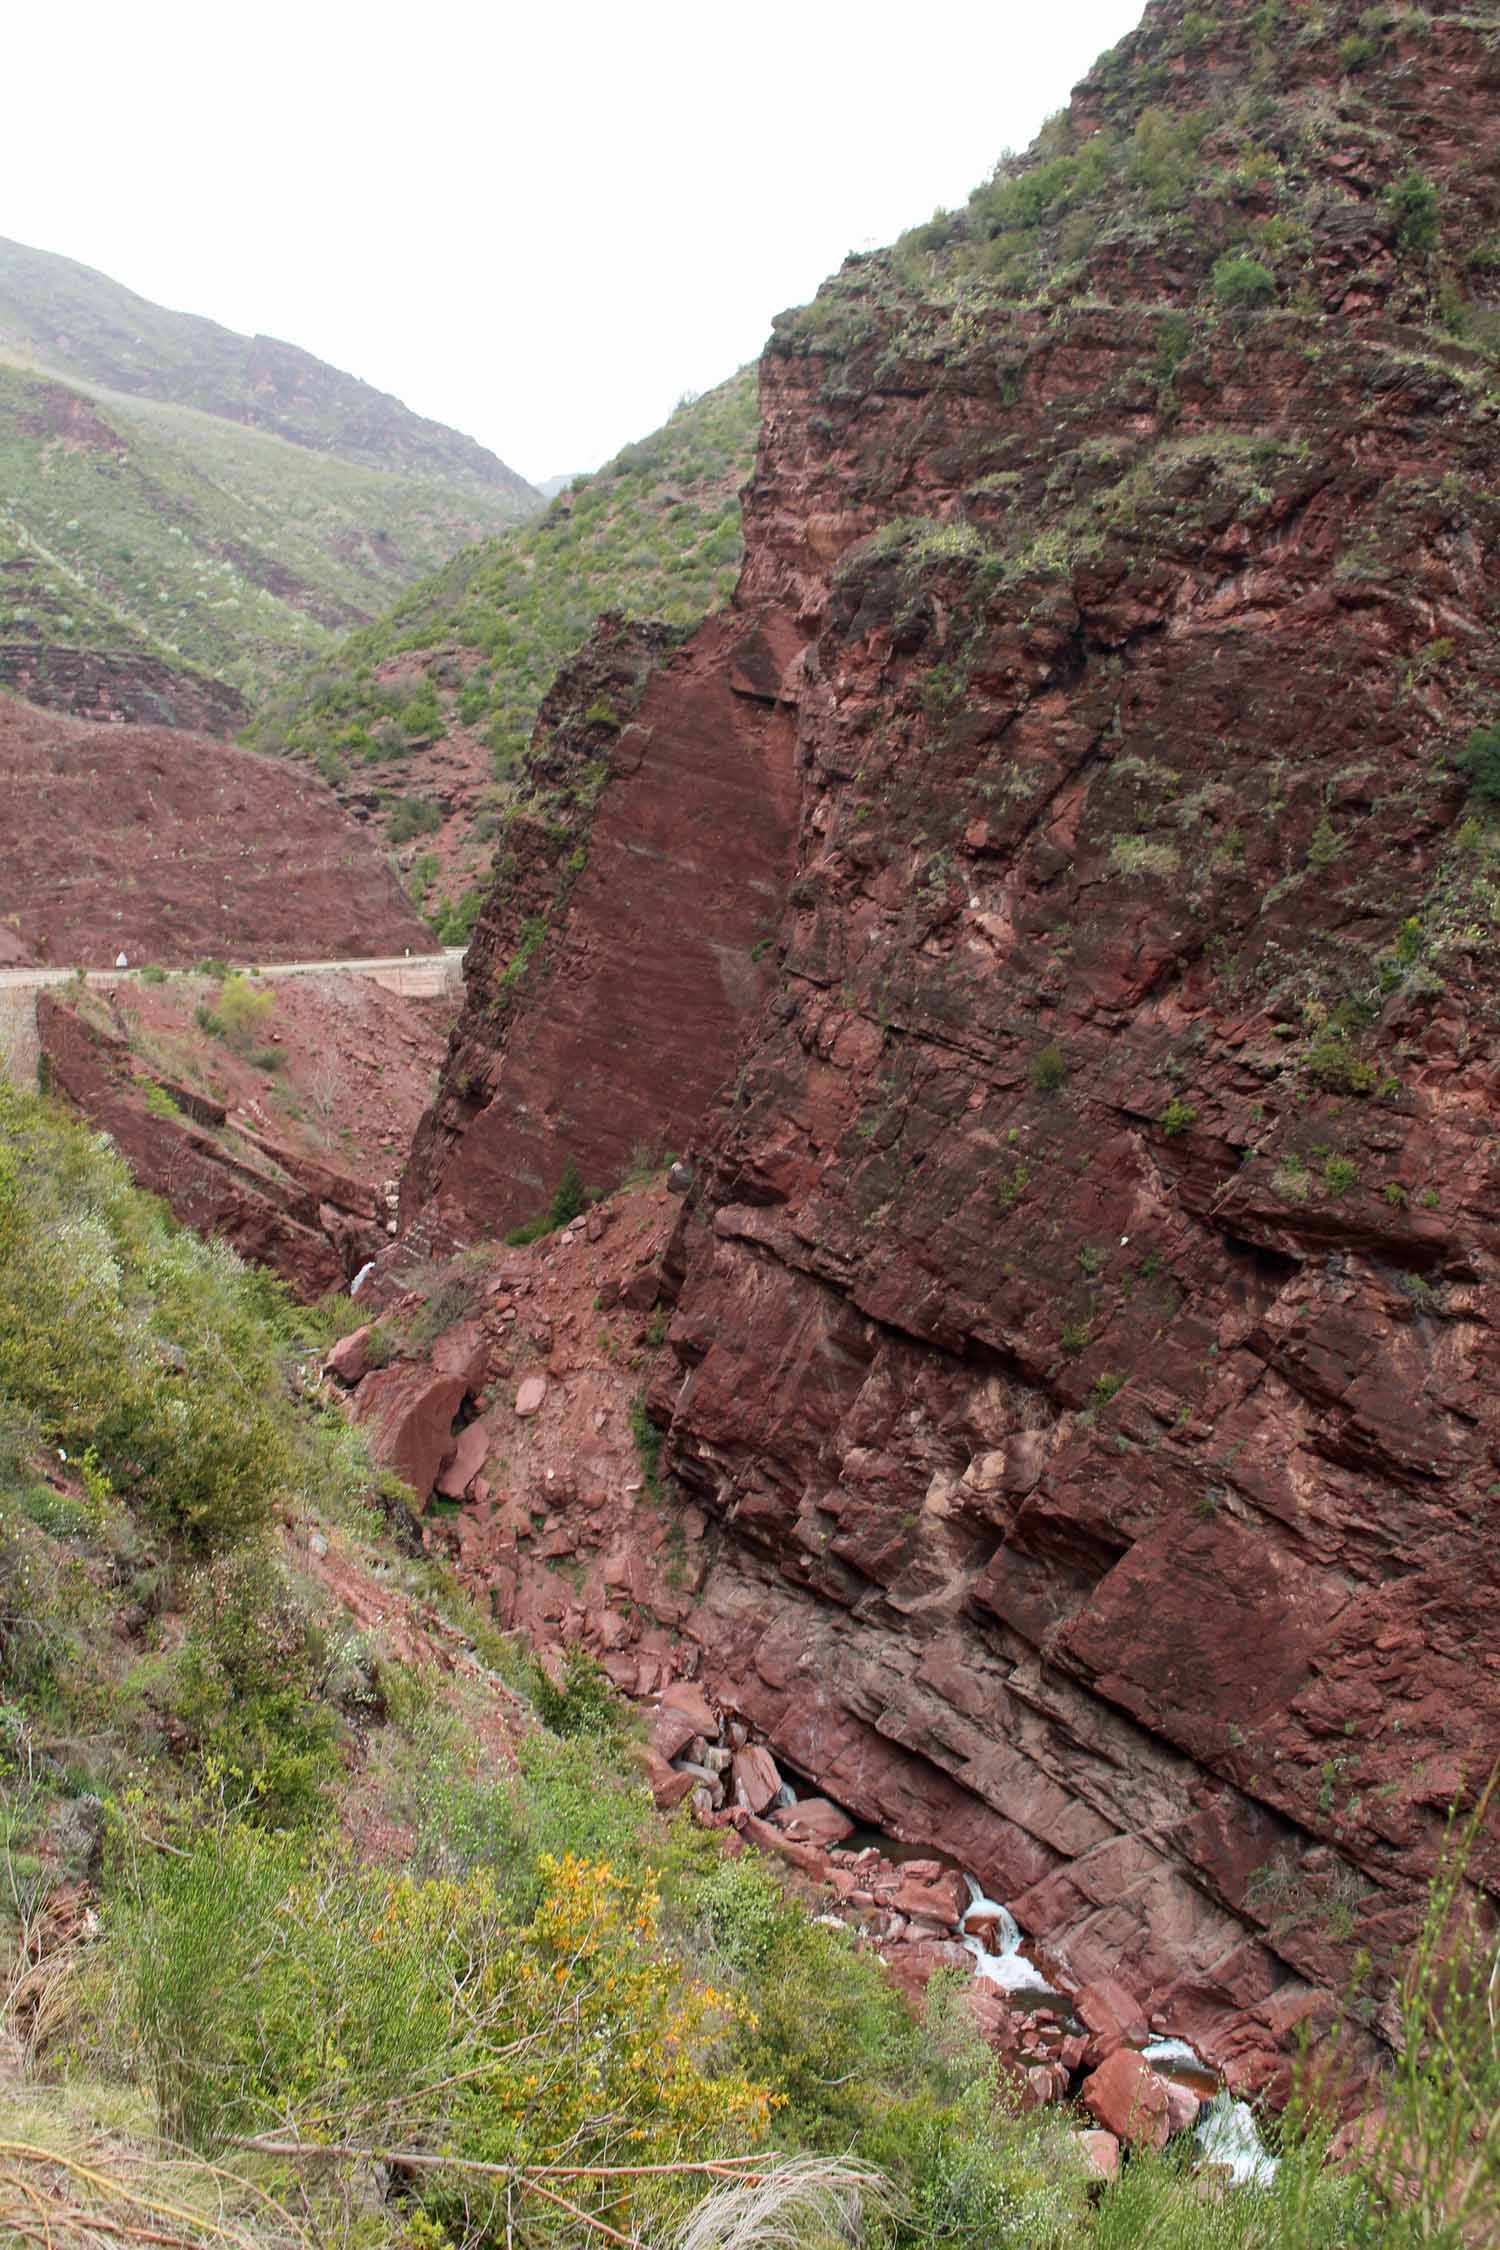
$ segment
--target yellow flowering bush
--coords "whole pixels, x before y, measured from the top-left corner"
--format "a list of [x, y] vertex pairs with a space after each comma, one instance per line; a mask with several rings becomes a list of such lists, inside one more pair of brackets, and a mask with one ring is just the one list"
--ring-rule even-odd
[[[233, 1826], [200, 1837], [185, 1857], [143, 1867], [135, 1900], [116, 1920], [126, 1964], [125, 2004], [168, 2123], [202, 2145], [265, 2130], [336, 2143], [352, 2137], [500, 2167], [667, 2164], [744, 2151], [764, 2140], [777, 2095], [729, 2058], [729, 2035], [747, 2019], [742, 2001], [690, 1976], [660, 1938], [658, 1894], [647, 1880], [620, 1874], [604, 1859], [543, 1855], [541, 1900], [529, 1922], [513, 1924], [494, 1871], [423, 1881], [374, 1872], [290, 1838]], [[418, 2187], [432, 2218], [461, 2238], [495, 2228], [514, 2182], [426, 2170]], [[572, 2181], [569, 2198], [599, 2210], [666, 2206], [685, 2190], [678, 2179]]]

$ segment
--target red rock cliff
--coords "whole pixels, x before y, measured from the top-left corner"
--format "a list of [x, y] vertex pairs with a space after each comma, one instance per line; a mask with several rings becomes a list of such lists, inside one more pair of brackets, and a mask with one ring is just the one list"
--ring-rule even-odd
[[467, 995], [438, 1102], [419, 1134], [403, 1192], [406, 1215], [435, 1199], [445, 1217], [474, 1230], [504, 1228], [542, 1208], [570, 1158], [590, 1182], [615, 1185], [637, 1155], [684, 1147], [723, 1084], [772, 984], [767, 954], [782, 913], [798, 806], [792, 767], [794, 725], [760, 636], [731, 615], [709, 623], [687, 649], [668, 657], [673, 635], [607, 618], [543, 704], [532, 749], [529, 796], [504, 831], [494, 886], [465, 963]]
[[[676, 1483], [718, 1529], [692, 1632], [715, 1683], [793, 1764], [863, 1816], [957, 1853], [1079, 1976], [1118, 1975], [1248, 2085], [1276, 2081], [1300, 2022], [1325, 2023], [1362, 1947], [1378, 1966], [1350, 2051], [1365, 2058], [1454, 1794], [1489, 1767], [1500, 1718], [1496, 1593], [1497, 913], [1500, 830], [1456, 756], [1500, 716], [1500, 410], [1493, 360], [1500, 58], [1474, 15], [1286, 17], [1235, 1], [1206, 20], [1173, 0], [1099, 67], [1024, 166], [889, 253], [854, 261], [772, 344], [738, 600], [647, 683], [639, 720], [664, 764], [610, 762], [559, 966], [510, 1014], [494, 1057], [473, 1011], [407, 1194], [411, 1211], [446, 1194], [475, 1230], [534, 1206], [567, 1149], [600, 1175], [663, 1116], [700, 1115], [698, 1180], [675, 1244], [674, 1372], [653, 1389]], [[749, 835], [734, 937], [753, 937], [792, 817], [791, 881], [756, 996], [690, 1018], [662, 978], [686, 951], [709, 990], [699, 821], [718, 849]], [[759, 808], [739, 832], [719, 811], [726, 772]]]

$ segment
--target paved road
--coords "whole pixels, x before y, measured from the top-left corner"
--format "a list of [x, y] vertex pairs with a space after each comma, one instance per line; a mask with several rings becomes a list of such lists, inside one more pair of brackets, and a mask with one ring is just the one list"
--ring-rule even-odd
[[[343, 972], [367, 975], [384, 984], [389, 978], [413, 978], [432, 985], [434, 991], [457, 979], [465, 948], [457, 947], [431, 954], [316, 960], [257, 964], [259, 976], [266, 978], [318, 973]], [[0, 990], [35, 990], [69, 980], [76, 972], [71, 968], [52, 966], [24, 966], [0, 969]], [[139, 969], [109, 967], [84, 972], [88, 984], [109, 986], [138, 979]]]
[[[365, 976], [388, 990], [413, 998], [433, 998], [459, 985], [464, 948], [459, 947], [431, 954], [269, 963], [257, 965], [264, 980], [336, 971]], [[0, 968], [0, 1074], [28, 1084], [35, 1079], [39, 1051], [35, 996], [49, 987], [67, 983], [76, 972], [66, 967], [35, 966]], [[140, 970], [107, 968], [84, 972], [90, 986], [109, 988], [138, 980]]]

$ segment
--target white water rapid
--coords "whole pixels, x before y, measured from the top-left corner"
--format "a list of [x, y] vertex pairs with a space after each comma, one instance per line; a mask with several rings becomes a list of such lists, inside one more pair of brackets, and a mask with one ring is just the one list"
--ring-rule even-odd
[[[1013, 1916], [1005, 1906], [986, 1897], [974, 1876], [964, 1875], [971, 1901], [962, 1923], [962, 1941], [976, 1958], [976, 1973], [1009, 1992], [1027, 1991], [1062, 1998], [1021, 1951], [1021, 1933]], [[988, 1951], [982, 1937], [968, 1929], [969, 1922], [993, 1922], [997, 1951]]]
[[1249, 2106], [1223, 2089], [1212, 2098], [1194, 2133], [1205, 2160], [1227, 2168], [1235, 2185], [1268, 2186], [1276, 2173], [1278, 2161], [1265, 2151]]
[[[971, 1901], [961, 1926], [963, 1942], [976, 1958], [976, 1972], [1008, 1992], [1046, 1993], [1066, 2007], [1066, 2003], [1022, 1951], [1021, 1930], [1007, 1907], [987, 1897], [974, 1877], [965, 1875]], [[1274, 2177], [1278, 2162], [1265, 2151], [1250, 2107], [1222, 2087], [1204, 2102], [1193, 2136], [1205, 2162], [1223, 2167], [1237, 2186], [1267, 2186]], [[1143, 2060], [1166, 2076], [1173, 2076], [1173, 2066], [1211, 2077], [1211, 2069], [1185, 2039], [1162, 2036], [1149, 2042], [1142, 2051]], [[988, 1950], [982, 1937], [967, 1927], [972, 1922], [992, 1925], [995, 1951]]]

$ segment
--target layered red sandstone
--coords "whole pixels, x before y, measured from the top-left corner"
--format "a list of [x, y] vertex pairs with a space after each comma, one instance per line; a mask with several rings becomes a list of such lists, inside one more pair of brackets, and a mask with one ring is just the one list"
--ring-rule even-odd
[[125, 981], [110, 993], [52, 985], [36, 998], [41, 1075], [49, 1090], [110, 1135], [139, 1185], [164, 1198], [179, 1219], [277, 1271], [304, 1300], [344, 1288], [387, 1244], [400, 1159], [421, 1114], [442, 1052], [451, 1003], [405, 999], [347, 970], [268, 980], [261, 988], [269, 1008], [253, 1039], [234, 1047], [198, 1022], [198, 1010], [211, 1012], [219, 990], [213, 980], [180, 975], [158, 985]]
[[717, 1094], [770, 989], [769, 953], [791, 869], [797, 795], [792, 769], [793, 719], [772, 679], [741, 693], [742, 666], [766, 664], [758, 639], [731, 617], [709, 623], [686, 650], [649, 672], [671, 643], [666, 636], [608, 619], [541, 708], [532, 770], [533, 798], [502, 831], [497, 881], [465, 962], [467, 997], [438, 1102], [417, 1141], [404, 1190], [408, 1213], [433, 1200], [457, 1226], [503, 1229], [544, 1207], [570, 1159], [589, 1183], [614, 1186], [638, 1158], [683, 1147]]
[[430, 950], [432, 940], [379, 851], [359, 833], [324, 785], [282, 763], [176, 727], [108, 726], [47, 712], [0, 695], [0, 917], [39, 962], [109, 966], [123, 949], [131, 960], [181, 964], [209, 955], [246, 961], [332, 958]]
[[[1034, 305], [984, 295], [913, 306], [878, 259], [841, 276], [847, 340], [772, 348], [737, 602], [645, 685], [641, 760], [611, 767], [546, 973], [506, 988], [503, 1036], [487, 1046], [479, 987], [407, 1186], [409, 1214], [484, 1233], [534, 1207], [570, 1154], [603, 1177], [634, 1140], [693, 1129], [699, 1176], [670, 1259], [672, 1361], [651, 1384], [674, 1488], [711, 1528], [710, 1554], [677, 1657], [840, 1804], [969, 1865], [1080, 1980], [1116, 1976], [1246, 2086], [1281, 2085], [1300, 2030], [1332, 2023], [1364, 1951], [1376, 1966], [1345, 2056], [1371, 2060], [1452, 1803], [1488, 1771], [1500, 1710], [1491, 1524], [1500, 1477], [1494, 1272], [1500, 1252], [1493, 831], [1453, 762], [1470, 729], [1500, 712], [1500, 542], [1494, 386], [1479, 352], [1434, 325], [1437, 267], [1401, 244], [1389, 192], [1406, 166], [1435, 182], [1447, 271], [1494, 222], [1498, 64], [1472, 17], [1401, 23], [1359, 89], [1342, 92], [1349, 5], [1280, 61], [1236, 4], [1188, 74], [1171, 4], [1076, 99], [1077, 132], [1195, 102], [1214, 79], [1266, 95], [1260, 141], [1306, 175], [1296, 292], [1253, 320], [1211, 309], [1212, 264], [1270, 204], [1265, 172], [1224, 158], [1187, 237], [1100, 230], [1081, 285]], [[725, 926], [706, 915], [699, 828], [715, 836], [745, 938], [780, 865], [790, 874], [761, 1000], [713, 985]], [[1500, 1883], [1488, 1832], [1473, 1874]]]

